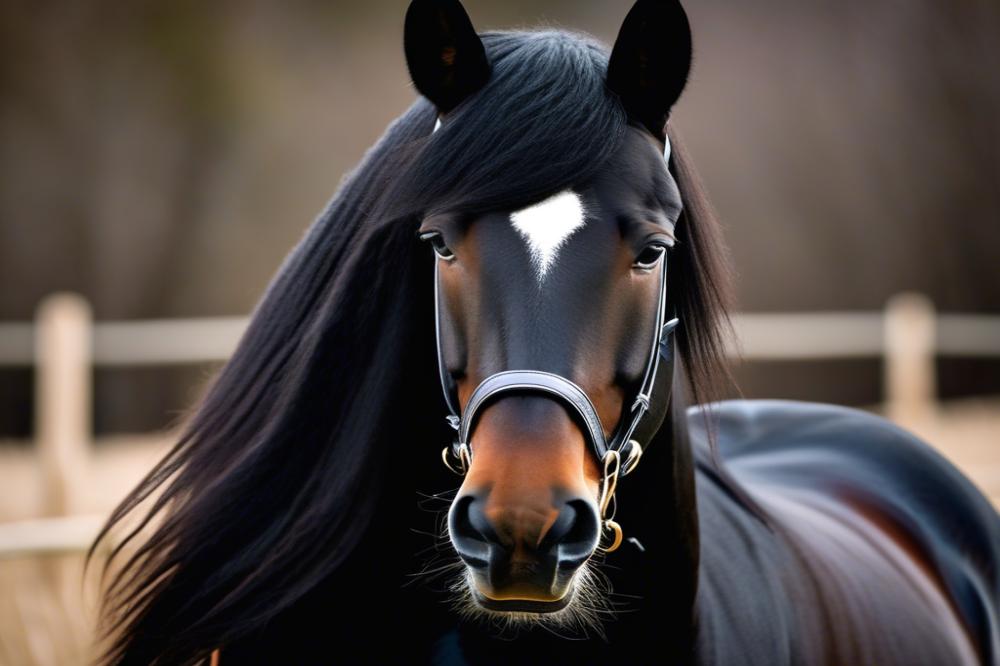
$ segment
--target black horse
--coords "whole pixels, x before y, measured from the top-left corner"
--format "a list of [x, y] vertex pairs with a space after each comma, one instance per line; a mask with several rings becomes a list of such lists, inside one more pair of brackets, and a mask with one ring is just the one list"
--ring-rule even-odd
[[[105, 607], [110, 639], [104, 662], [128, 664], [403, 664], [996, 664], [1000, 659], [1000, 520], [991, 505], [960, 473], [925, 445], [882, 419], [844, 408], [784, 402], [725, 402], [699, 408], [724, 372], [727, 290], [724, 247], [688, 158], [666, 121], [689, 76], [691, 41], [687, 19], [676, 1], [639, 0], [627, 17], [611, 54], [585, 37], [557, 31], [477, 34], [457, 0], [414, 0], [407, 14], [404, 51], [420, 99], [388, 129], [292, 253], [258, 307], [243, 340], [194, 415], [180, 442], [112, 515], [107, 530], [136, 513], [144, 520], [122, 539]], [[448, 466], [465, 476], [459, 491], [437, 452]]]

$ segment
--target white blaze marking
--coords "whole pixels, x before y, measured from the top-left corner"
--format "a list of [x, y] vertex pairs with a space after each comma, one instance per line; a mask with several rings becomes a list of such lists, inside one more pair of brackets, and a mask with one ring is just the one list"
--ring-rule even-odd
[[558, 253], [569, 237], [584, 225], [585, 211], [580, 197], [572, 191], [564, 191], [534, 205], [511, 214], [511, 223], [527, 243], [536, 272], [537, 279], [542, 282], [555, 261]]

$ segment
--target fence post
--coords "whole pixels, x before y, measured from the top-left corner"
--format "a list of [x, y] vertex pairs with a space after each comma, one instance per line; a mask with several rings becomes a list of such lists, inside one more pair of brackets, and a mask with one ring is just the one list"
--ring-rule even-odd
[[81, 494], [84, 490], [91, 434], [92, 375], [91, 356], [92, 318], [88, 303], [78, 295], [62, 293], [47, 297], [40, 305], [36, 315], [35, 428], [43, 477], [45, 510], [50, 516], [66, 516], [77, 510]]
[[937, 396], [935, 357], [936, 342], [935, 337], [936, 323], [934, 305], [925, 295], [916, 293], [903, 293], [892, 297], [887, 303], [885, 311], [884, 340], [885, 349], [884, 364], [884, 385], [887, 416], [894, 420], [903, 423], [919, 422], [934, 416]]

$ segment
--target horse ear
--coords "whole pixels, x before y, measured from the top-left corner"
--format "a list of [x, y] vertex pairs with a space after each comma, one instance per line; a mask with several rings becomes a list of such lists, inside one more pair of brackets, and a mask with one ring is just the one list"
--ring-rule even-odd
[[435, 104], [440, 113], [446, 113], [484, 85], [490, 77], [491, 68], [482, 43], [461, 3], [457, 0], [412, 0], [406, 14], [404, 36], [404, 47], [408, 68], [414, 85], [419, 92]]
[[678, 0], [638, 0], [625, 18], [616, 41], [608, 64], [607, 85], [621, 100], [629, 116], [643, 124], [656, 136], [663, 139], [665, 135], [665, 126], [671, 109], [680, 96], [686, 84], [691, 65], [692, 47], [690, 28], [685, 11]]

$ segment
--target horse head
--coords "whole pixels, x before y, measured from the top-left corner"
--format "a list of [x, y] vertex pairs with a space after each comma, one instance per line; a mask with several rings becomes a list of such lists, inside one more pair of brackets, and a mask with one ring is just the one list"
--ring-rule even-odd
[[[684, 204], [671, 167], [666, 121], [685, 84], [691, 60], [691, 38], [685, 14], [679, 3], [639, 0], [627, 16], [607, 64], [606, 86], [593, 92], [613, 101], [629, 119], [623, 134], [600, 168], [584, 173], [567, 172], [558, 191], [540, 191], [516, 207], [429, 205], [418, 233], [433, 249], [439, 373], [456, 441], [442, 453], [447, 464], [465, 477], [449, 512], [448, 529], [452, 545], [465, 564], [469, 596], [481, 609], [516, 613], [544, 613], [564, 610], [572, 601], [594, 552], [617, 549], [623, 531], [611, 514], [618, 479], [633, 470], [668, 412], [673, 372], [672, 331], [677, 321], [668, 310], [668, 266]], [[408, 9], [404, 46], [414, 86], [439, 110], [432, 142], [495, 120], [491, 86], [493, 62], [460, 3], [451, 1], [415, 0]], [[558, 161], [562, 156], [529, 149], [517, 156], [519, 169], [530, 174], [543, 161]], [[532, 37], [554, 51], [571, 48], [562, 33], [537, 33]], [[526, 79], [522, 85], [546, 95], [545, 82]], [[533, 118], [534, 126], [561, 119]]]

